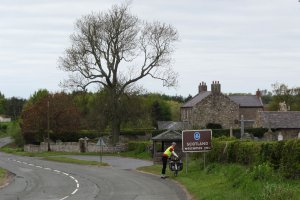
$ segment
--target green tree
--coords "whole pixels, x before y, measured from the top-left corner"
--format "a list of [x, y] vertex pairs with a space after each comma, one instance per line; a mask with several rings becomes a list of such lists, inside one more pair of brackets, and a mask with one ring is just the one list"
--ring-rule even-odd
[[64, 93], [56, 93], [54, 94], [49, 94], [46, 96], [40, 98], [36, 101], [26, 106], [22, 112], [21, 117], [21, 123], [20, 123], [23, 136], [27, 142], [38, 142], [45, 141], [46, 138], [48, 138], [48, 128], [49, 126], [49, 131], [60, 134], [64, 134], [66, 132], [73, 132], [78, 131], [80, 123], [80, 115], [73, 101], [72, 96]]
[[170, 121], [171, 119], [171, 112], [170, 108], [165, 102], [161, 101], [162, 102], [156, 101], [154, 101], [151, 107], [152, 124], [157, 128], [157, 121]]
[[16, 120], [18, 118], [22, 111], [24, 105], [26, 101], [26, 100], [22, 98], [13, 97], [8, 99], [7, 98], [6, 105], [6, 115], [10, 116], [13, 119], [11, 120]]
[[59, 66], [63, 71], [70, 72], [69, 79], [62, 83], [62, 86], [72, 88], [81, 88], [86, 90], [89, 85], [96, 84], [105, 89], [109, 98], [109, 104], [113, 141], [114, 145], [119, 139], [120, 128], [122, 120], [121, 115], [123, 111], [120, 101], [124, 95], [134, 91], [133, 87], [136, 82], [146, 77], [162, 80], [164, 86], [172, 86], [176, 84], [177, 75], [172, 69], [170, 65], [171, 57], [173, 50], [173, 45], [178, 39], [177, 31], [170, 25], [158, 22], [148, 23], [141, 20], [137, 17], [130, 13], [128, 5], [123, 5], [119, 6], [114, 6], [108, 11], [97, 14], [93, 13], [83, 17], [76, 22], [76, 32], [71, 37], [71, 46], [60, 59]]
[[3, 95], [0, 91], [0, 114], [5, 114], [6, 112], [6, 100], [4, 94]]
[[272, 84], [273, 90], [273, 97], [271, 103], [270, 101], [269, 109], [272, 110], [276, 111], [279, 110], [279, 103], [284, 102], [285, 102], [288, 108], [293, 109], [295, 101], [294, 95], [295, 90], [293, 88], [289, 88], [287, 84], [281, 83], [275, 82], [277, 83]]

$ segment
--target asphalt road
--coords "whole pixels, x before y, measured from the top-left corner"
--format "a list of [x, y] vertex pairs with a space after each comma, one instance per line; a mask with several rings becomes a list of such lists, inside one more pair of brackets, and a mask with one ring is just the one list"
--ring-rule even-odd
[[16, 156], [4, 153], [0, 153], [0, 167], [7, 169], [16, 175], [13, 181], [7, 186], [0, 190], [0, 200], [66, 200], [91, 200], [95, 199], [104, 200], [184, 200], [188, 198], [182, 188], [172, 181], [167, 179], [161, 179], [157, 176], [137, 172], [126, 167], [123, 170], [122, 167], [102, 167], [84, 166], [73, 164], [60, 163], [42, 160], [36, 158]]

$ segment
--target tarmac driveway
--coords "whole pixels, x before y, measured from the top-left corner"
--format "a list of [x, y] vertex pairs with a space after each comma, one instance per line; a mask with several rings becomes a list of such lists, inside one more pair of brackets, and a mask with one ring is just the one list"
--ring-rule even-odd
[[[145, 166], [149, 166], [153, 165], [153, 162], [151, 161], [147, 161], [139, 159], [128, 158], [113, 156], [102, 156], [102, 162], [108, 163], [112, 167], [118, 169], [125, 169], [123, 170], [135, 169], [139, 167]], [[77, 159], [82, 160], [96, 161], [100, 161], [100, 156], [91, 156], [85, 155], [87, 156], [77, 155], [64, 155], [59, 157], [65, 157]]]

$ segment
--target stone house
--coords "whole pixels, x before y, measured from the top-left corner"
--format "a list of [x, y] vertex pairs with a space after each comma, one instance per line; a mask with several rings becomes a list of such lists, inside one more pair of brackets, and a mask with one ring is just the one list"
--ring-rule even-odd
[[181, 121], [189, 123], [191, 128], [206, 128], [209, 123], [222, 125], [222, 128], [238, 128], [240, 123], [239, 122], [243, 114], [244, 119], [247, 123], [245, 125], [251, 128], [256, 119], [257, 111], [263, 111], [263, 104], [261, 98], [261, 94], [259, 90], [256, 93], [256, 95], [226, 95], [221, 92], [221, 84], [217, 81], [213, 81], [211, 85], [211, 91], [207, 91], [207, 86], [205, 82], [200, 83], [198, 89], [199, 91], [197, 95], [187, 102], [181, 106], [180, 110], [181, 116]]
[[270, 130], [272, 129], [275, 132], [271, 132], [273, 140], [277, 140], [278, 136], [278, 135], [282, 135], [282, 139], [287, 140], [285, 139], [295, 138], [299, 137], [300, 129], [300, 111], [261, 111], [257, 113], [257, 117], [256, 121], [255, 126], [256, 127], [266, 128]]

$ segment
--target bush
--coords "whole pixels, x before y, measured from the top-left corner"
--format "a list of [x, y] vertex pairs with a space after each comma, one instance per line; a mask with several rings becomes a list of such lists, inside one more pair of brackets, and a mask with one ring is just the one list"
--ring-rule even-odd
[[271, 177], [273, 176], [273, 168], [267, 163], [262, 163], [264, 164], [260, 164], [256, 166], [254, 166], [250, 174], [251, 174], [252, 178], [255, 180], [267, 180]]
[[207, 129], [222, 129], [222, 125], [221, 124], [213, 123], [208, 123], [206, 126]]
[[272, 184], [266, 184], [263, 189], [263, 194], [261, 195], [261, 199], [268, 200], [281, 200], [292, 199], [296, 199], [295, 193], [292, 189], [286, 188], [280, 185]]
[[23, 137], [21, 133], [21, 129], [18, 122], [13, 122], [9, 127], [7, 131], [11, 136], [14, 139], [15, 143], [18, 147], [22, 147], [24, 145], [24, 141]]
[[133, 151], [138, 154], [138, 153], [149, 152], [150, 147], [151, 143], [147, 141], [148, 142], [129, 142], [128, 145], [128, 149], [129, 151]]
[[295, 179], [300, 178], [300, 140], [294, 139], [295, 140], [290, 140], [285, 143], [283, 147], [282, 155], [281, 159], [280, 168], [281, 172], [283, 173], [285, 177]]
[[300, 140], [296, 139], [291, 140], [287, 141], [271, 142], [263, 142], [241, 141], [239, 140], [223, 141], [219, 139], [213, 139], [212, 143], [213, 149], [207, 153], [207, 159], [211, 162], [236, 163], [253, 166], [258, 165], [255, 169], [258, 173], [260, 169], [261, 170], [266, 170], [265, 162], [266, 163], [275, 170], [279, 170], [285, 177], [293, 179], [300, 179]]
[[6, 132], [8, 126], [5, 124], [1, 124], [1, 121], [0, 124], [0, 131]]

